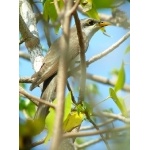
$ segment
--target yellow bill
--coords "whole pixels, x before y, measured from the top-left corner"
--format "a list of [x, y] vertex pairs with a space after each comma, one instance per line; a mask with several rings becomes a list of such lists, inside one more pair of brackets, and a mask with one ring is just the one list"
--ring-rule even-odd
[[109, 37], [111, 37], [111, 36], [107, 34], [105, 28], [104, 27], [111, 25], [111, 23], [106, 21], [100, 21], [99, 23], [100, 29], [103, 33], [105, 35]]

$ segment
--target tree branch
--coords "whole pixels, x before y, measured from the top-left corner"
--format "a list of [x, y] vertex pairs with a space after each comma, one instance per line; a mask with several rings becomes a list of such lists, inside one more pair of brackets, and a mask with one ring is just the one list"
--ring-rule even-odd
[[98, 139], [91, 140], [87, 142], [82, 143], [84, 144], [79, 144], [75, 143], [75, 145], [78, 150], [81, 149], [82, 149], [91, 145], [99, 142], [102, 141], [102, 138], [98, 138]]
[[87, 66], [92, 63], [98, 60], [107, 55], [115, 49], [121, 44], [130, 36], [130, 32], [127, 32], [125, 35], [114, 44], [104, 51], [99, 54], [96, 55], [91, 58], [87, 61]]
[[[92, 140], [82, 143], [84, 144], [79, 144], [75, 143], [76, 148], [79, 150], [90, 146], [99, 142], [103, 141], [102, 138], [99, 138]], [[105, 137], [107, 138], [104, 138], [108, 140], [109, 139], [113, 139], [114, 137], [114, 135], [112, 134], [108, 134], [110, 135]], [[118, 135], [117, 133], [117, 138], [119, 136], [120, 137], [124, 135]]]
[[32, 79], [29, 77], [22, 77], [19, 79], [19, 83], [32, 83]]
[[71, 98], [73, 103], [76, 104], [75, 97], [74, 99], [73, 93], [68, 81], [67, 82], [67, 87], [71, 94]]
[[32, 49], [38, 45], [39, 43], [39, 39], [31, 33], [27, 26], [26, 25], [21, 15], [19, 13], [19, 29], [23, 39], [27, 48]]
[[101, 134], [109, 133], [120, 132], [131, 128], [129, 126], [125, 126], [123, 127], [116, 128], [110, 129], [106, 129], [97, 131], [87, 132], [72, 133], [66, 133], [62, 136], [65, 138], [74, 137], [76, 137], [91, 136]]
[[35, 147], [44, 143], [45, 139], [44, 137], [42, 140], [32, 143], [30, 148], [31, 148]]
[[70, 15], [74, 13], [74, 12], [77, 13], [75, 12], [81, 0], [77, 0], [69, 12], [68, 12]]
[[72, 0], [68, 1], [64, 1], [66, 2], [65, 9], [65, 14], [63, 20], [63, 33], [62, 37], [63, 39], [61, 45], [62, 45], [62, 49], [60, 51], [59, 65], [58, 70], [57, 87], [56, 91], [57, 91], [56, 97], [58, 101], [56, 109], [56, 118], [55, 122], [53, 138], [51, 148], [51, 150], [57, 150], [60, 145], [62, 138], [62, 132], [63, 134], [62, 125], [64, 112], [65, 98], [65, 89], [67, 77], [67, 63], [66, 59], [67, 53], [69, 46], [69, 38], [70, 32], [69, 28], [71, 19], [71, 15], [67, 15], [67, 12], [72, 8], [73, 2]]
[[19, 57], [21, 57], [27, 60], [30, 60], [30, 58], [29, 54], [25, 53], [21, 51], [19, 51]]
[[[124, 12], [117, 8], [113, 8], [112, 11], [112, 15], [102, 14], [104, 13], [99, 13], [99, 16], [101, 20], [110, 22], [112, 25], [122, 27], [125, 29], [129, 29], [130, 27], [130, 21], [126, 15], [125, 12]], [[78, 8], [79, 12], [80, 12], [86, 16], [88, 15], [83, 11], [81, 7], [79, 6]]]
[[[116, 119], [110, 119], [102, 123], [96, 124], [97, 127], [101, 127], [111, 123]], [[84, 126], [80, 128], [80, 131], [89, 130], [90, 129], [94, 129], [94, 126]]]
[[34, 14], [30, 4], [27, 0], [19, 0], [19, 29], [22, 35], [23, 39], [25, 39], [25, 44], [27, 48], [30, 55], [30, 59], [32, 63], [33, 67], [36, 72], [39, 71], [40, 68], [42, 64], [43, 58], [41, 47], [39, 40], [38, 32], [36, 26], [36, 21], [35, 14]]
[[78, 103], [81, 103], [84, 99], [85, 92], [85, 88], [86, 78], [85, 79], [86, 75], [86, 68], [85, 57], [85, 53], [84, 49], [85, 51], [85, 46], [83, 40], [84, 42], [83, 38], [81, 26], [80, 21], [78, 17], [77, 11], [76, 13], [75, 11], [74, 16], [75, 21], [77, 32], [79, 42], [80, 50], [79, 52], [80, 60], [81, 76], [80, 81], [80, 87], [79, 94]]
[[[122, 43], [130, 36], [130, 32], [127, 33], [120, 39], [114, 44], [107, 49], [102, 52], [99, 54], [97, 54], [89, 59], [90, 60], [86, 61], [86, 65], [87, 67], [94, 62], [98, 60], [107, 55], [114, 50]], [[80, 69], [80, 65], [76, 67], [72, 70], [68, 72], [68, 75], [70, 75], [74, 72], [76, 72]]]
[[[99, 130], [99, 128], [97, 126], [90, 117], [88, 113], [89, 112], [86, 112], [86, 116], [90, 123], [93, 124], [93, 125], [98, 132]], [[107, 141], [106, 139], [105, 141], [105, 136], [104, 138], [103, 134], [100, 133], [100, 136], [105, 144], [108, 150], [110, 150], [110, 147]]]
[[38, 106], [39, 102], [49, 106], [50, 107], [54, 108], [52, 109], [57, 109], [54, 107], [56, 106], [51, 103], [42, 99], [40, 99], [36, 97], [31, 95], [27, 92], [20, 86], [19, 89], [19, 93], [24, 96], [28, 98], [30, 100], [36, 105]]
[[[103, 84], [107, 84], [113, 86], [115, 86], [115, 82], [108, 79], [108, 78], [100, 76], [95, 75], [88, 73], [87, 72], [86, 77], [89, 79]], [[128, 92], [130, 92], [130, 89], [129, 85], [125, 84], [123, 88], [121, 89]]]
[[130, 119], [123, 116], [119, 114], [110, 113], [106, 112], [101, 112], [101, 113], [103, 116], [111, 118], [116, 119], [128, 124], [130, 123]]

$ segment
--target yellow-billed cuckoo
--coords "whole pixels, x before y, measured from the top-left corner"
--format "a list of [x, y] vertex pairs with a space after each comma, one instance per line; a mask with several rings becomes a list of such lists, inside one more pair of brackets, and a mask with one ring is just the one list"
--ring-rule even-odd
[[[60, 37], [52, 44], [50, 48], [43, 61], [43, 64], [38, 72], [35, 73], [32, 77], [33, 80], [30, 90], [32, 90], [40, 84], [50, 78], [52, 78], [48, 81], [51, 81], [57, 74], [59, 59], [60, 54], [59, 51], [61, 49], [61, 45], [62, 37]], [[88, 47], [89, 43], [89, 42], [92, 37], [100, 28], [110, 25], [111, 24], [105, 21], [101, 21], [89, 18], [88, 19], [84, 19], [80, 21], [81, 23], [81, 27], [83, 36], [84, 46], [85, 50], [84, 48], [85, 53]], [[68, 57], [67, 59], [69, 63], [79, 54], [80, 49], [78, 37], [77, 33], [76, 26], [73, 26], [70, 30], [69, 48], [68, 53]], [[48, 106], [44, 105], [45, 104], [40, 104], [38, 107], [35, 118], [37, 119], [41, 117], [45, 118], [48, 112]]]

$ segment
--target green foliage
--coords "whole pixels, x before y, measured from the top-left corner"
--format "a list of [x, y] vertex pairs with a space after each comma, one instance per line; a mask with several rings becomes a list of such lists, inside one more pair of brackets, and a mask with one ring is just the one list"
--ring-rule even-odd
[[130, 52], [130, 45], [126, 48], [125, 53], [126, 54]]
[[[100, 8], [111, 7], [111, 5], [113, 2], [113, 0], [101, 0], [101, 2], [100, 2], [96, 0], [97, 1], [91, 0], [81, 0], [80, 6], [81, 4], [82, 9], [88, 17], [93, 18], [99, 20], [100, 20], [100, 16], [97, 10], [98, 9]], [[106, 32], [105, 28], [104, 27], [100, 29], [103, 33], [105, 35], [110, 37]]]
[[89, 89], [91, 93], [95, 94], [99, 94], [99, 91], [97, 85], [93, 83], [94, 84], [89, 84], [88, 87], [86, 85], [86, 90], [88, 88]]
[[90, 116], [92, 114], [93, 110], [91, 106], [91, 105], [84, 101], [83, 100], [82, 104], [77, 105], [76, 107], [78, 114], [80, 113], [84, 113], [87, 112]]
[[19, 97], [19, 110], [21, 111], [25, 111], [25, 112], [28, 116], [32, 118], [34, 115], [36, 110], [35, 105], [36, 104], [34, 104], [29, 100], [25, 98]]
[[87, 82], [85, 90], [85, 98], [87, 102], [90, 102], [92, 98], [94, 100], [95, 99], [101, 95], [100, 90], [99, 92], [98, 88], [97, 84], [96, 84], [92, 82], [87, 83], [89, 82]]
[[[50, 112], [47, 116], [45, 122], [45, 124], [48, 130], [48, 132], [47, 136], [45, 140], [45, 143], [49, 142], [48, 141], [51, 137], [53, 133], [54, 128], [55, 116], [55, 110], [51, 108], [50, 107]], [[56, 99], [54, 102], [55, 104]]]
[[116, 82], [114, 90], [117, 92], [119, 90], [123, 88], [125, 81], [125, 74], [124, 65], [123, 62], [119, 71], [117, 82]]
[[86, 95], [90, 95], [89, 94], [94, 96], [95, 95], [100, 94], [100, 93], [96, 84], [94, 83], [89, 83], [87, 84], [86, 85]]
[[88, 113], [90, 116], [92, 114], [93, 110], [90, 104], [84, 101], [82, 102], [84, 110], [84, 111]]
[[80, 4], [81, 4], [83, 10], [87, 15], [87, 16], [91, 18], [98, 19], [99, 21], [100, 18], [96, 9], [94, 5], [93, 6], [93, 1], [91, 0], [82, 0]]
[[81, 124], [85, 117], [85, 115], [83, 113], [79, 112], [79, 113], [76, 111], [72, 111], [67, 117], [64, 121], [63, 124], [63, 131], [65, 132], [69, 132], [70, 131]]
[[70, 91], [66, 97], [65, 104], [64, 116], [63, 120], [65, 120], [71, 111], [71, 107], [72, 101], [71, 97], [71, 93]]
[[19, 123], [19, 147], [20, 149], [24, 149], [25, 150], [30, 149], [29, 147], [31, 146], [32, 138], [38, 134], [39, 132], [39, 128], [41, 125], [41, 121], [26, 120], [24, 123]]
[[95, 4], [96, 9], [103, 8], [111, 8], [113, 4], [115, 1], [116, 0], [93, 0], [94, 6]]
[[[45, 143], [48, 142], [48, 141], [51, 137], [53, 134], [55, 119], [55, 110], [51, 108], [50, 109], [49, 108], [50, 112], [47, 116], [45, 122], [46, 126], [48, 130], [48, 134], [45, 140]], [[64, 116], [63, 121], [67, 118], [71, 111], [71, 105], [72, 101], [71, 98], [71, 94], [70, 91], [66, 97], [65, 102]], [[55, 99], [53, 103], [56, 104], [57, 104], [57, 99]]]
[[37, 129], [33, 121], [31, 120], [26, 120], [25, 123], [20, 123], [19, 126], [19, 132], [20, 136], [32, 136], [36, 135], [37, 131]]
[[119, 72], [120, 71], [116, 68], [112, 69], [113, 70], [109, 73], [112, 75], [114, 75], [118, 76]]
[[[84, 141], [82, 137], [80, 138], [76, 138], [75, 141], [78, 145], [85, 143], [85, 139]], [[82, 150], [86, 150], [86, 148], [82, 148]]]
[[113, 113], [113, 109], [111, 108], [107, 109], [102, 110], [105, 112], [112, 113]]
[[[48, 21], [50, 20], [52, 23], [56, 22], [56, 21], [58, 17], [58, 15], [54, 4], [54, 0], [45, 0], [43, 4], [44, 8], [43, 11], [43, 15], [45, 20]], [[62, 9], [64, 5], [63, 0], [58, 0], [58, 4], [60, 9]], [[60, 27], [60, 24], [54, 27], [56, 33], [57, 33]]]
[[116, 104], [122, 113], [123, 116], [127, 116], [127, 109], [125, 103], [123, 99], [118, 97], [115, 90], [111, 88], [109, 88], [109, 92], [110, 96]]

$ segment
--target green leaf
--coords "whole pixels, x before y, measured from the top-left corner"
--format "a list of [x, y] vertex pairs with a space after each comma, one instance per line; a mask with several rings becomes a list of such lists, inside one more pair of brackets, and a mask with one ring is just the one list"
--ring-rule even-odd
[[[45, 0], [44, 4], [43, 15], [44, 19], [47, 21], [51, 20], [52, 24], [53, 23], [57, 20], [58, 16], [58, 15], [55, 8], [54, 1], [55, 0]], [[58, 4], [60, 9], [62, 9], [62, 8], [64, 5], [63, 0], [58, 0]], [[60, 23], [59, 25], [55, 26], [55, 28], [54, 28], [56, 33], [57, 33], [60, 27]]]
[[121, 105], [120, 108], [121, 111], [123, 116], [127, 117], [128, 115], [127, 107], [126, 106], [123, 98], [121, 97], [117, 98], [119, 99]]
[[19, 87], [20, 86], [25, 89], [26, 88], [26, 84], [24, 83], [19, 83]]
[[95, 5], [96, 9], [103, 8], [111, 8], [115, 1], [116, 0], [93, 0], [93, 4]]
[[107, 109], [102, 110], [105, 112], [112, 113], [113, 113], [113, 109], [111, 108]]
[[117, 105], [117, 106], [121, 105], [117, 102], [119, 101], [115, 91], [113, 90], [115, 89], [109, 88], [109, 92], [110, 96], [114, 101]]
[[50, 112], [47, 116], [45, 122], [45, 124], [48, 130], [48, 133], [45, 140], [45, 142], [46, 144], [51, 137], [52, 137], [54, 129], [55, 115], [55, 110], [51, 108], [50, 107]]
[[86, 89], [88, 93], [89, 92], [92, 93], [96, 95], [96, 94], [100, 94], [98, 88], [96, 84], [88, 84]]
[[130, 45], [126, 48], [125, 53], [126, 54], [130, 52]]
[[36, 110], [35, 106], [36, 105], [29, 100], [30, 99], [19, 97], [19, 110], [21, 111], [25, 111], [27, 114], [28, 115], [32, 118], [34, 115]]
[[93, 111], [93, 110], [90, 104], [84, 101], [82, 102], [84, 110], [84, 111], [88, 112], [89, 115], [91, 115]]
[[82, 0], [81, 3], [80, 3], [83, 10], [88, 16], [88, 17], [92, 18], [97, 19], [99, 20], [100, 18], [96, 9], [95, 10], [95, 6], [93, 4], [92, 0]]
[[26, 107], [26, 111], [28, 115], [32, 118], [35, 114], [36, 108], [34, 103], [30, 101]]
[[21, 97], [19, 97], [19, 110], [21, 111], [25, 109], [26, 108], [26, 104], [25, 100]]
[[121, 68], [120, 68], [117, 81], [115, 85], [115, 88], [114, 88], [116, 92], [121, 89], [123, 88], [125, 81], [125, 74], [124, 65], [122, 62]]
[[[96, 2], [93, 2], [93, 0], [81, 0], [80, 6], [81, 4], [82, 9], [86, 14], [88, 17], [93, 18], [99, 20], [100, 20], [100, 17], [96, 7], [97, 6], [97, 2], [96, 4], [97, 0]], [[107, 34], [104, 26], [103, 28], [102, 28], [99, 29], [103, 32], [104, 36], [105, 35], [109, 37], [111, 36]]]
[[74, 111], [69, 114], [68, 115], [66, 119], [65, 121], [64, 119], [63, 126], [63, 130], [64, 132], [68, 132], [72, 130], [76, 127], [80, 125], [84, 119], [85, 117], [86, 116], [82, 113], [81, 112], [79, 113], [76, 111]]
[[127, 115], [127, 110], [124, 100], [122, 98], [118, 98], [118, 97], [115, 91], [111, 88], [109, 88], [109, 92], [110, 96], [116, 104], [122, 113], [122, 115], [126, 117]]
[[118, 76], [119, 72], [119, 70], [115, 68], [111, 70], [113, 71], [110, 72], [111, 75], [115, 75]]
[[93, 110], [91, 106], [91, 104], [90, 106], [87, 102], [83, 101], [82, 104], [77, 105], [76, 107], [78, 114], [81, 113], [88, 112], [89, 115], [91, 115]]
[[[51, 108], [50, 109], [49, 108], [50, 112], [47, 116], [45, 122], [45, 124], [48, 130], [48, 132], [47, 136], [45, 140], [45, 142], [46, 144], [51, 137], [52, 137], [54, 129], [55, 117], [55, 110]], [[63, 120], [65, 120], [70, 113], [71, 111], [71, 105], [72, 101], [71, 98], [71, 94], [70, 91], [66, 97], [65, 101], [65, 105], [64, 116]], [[57, 99], [56, 99], [52, 102], [55, 104], [57, 104]]]
[[65, 120], [71, 111], [71, 107], [72, 101], [71, 97], [71, 93], [70, 91], [66, 97], [65, 104], [64, 116], [63, 120]]

